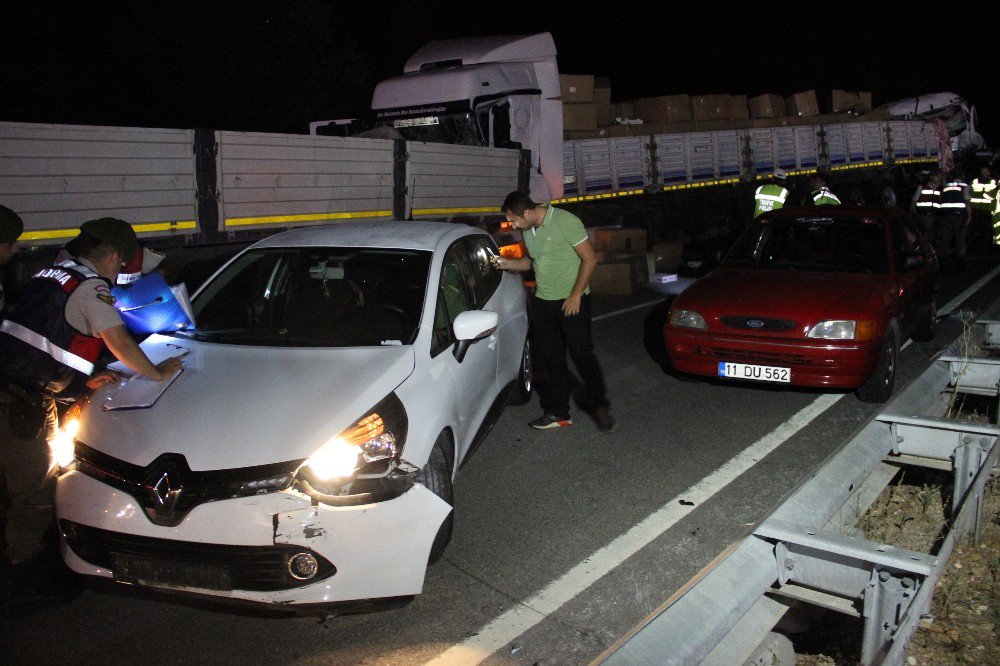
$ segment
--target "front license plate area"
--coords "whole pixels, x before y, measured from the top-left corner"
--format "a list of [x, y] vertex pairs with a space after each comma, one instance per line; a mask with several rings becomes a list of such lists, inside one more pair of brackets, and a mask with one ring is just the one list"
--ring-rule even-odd
[[791, 368], [724, 362], [718, 362], [718, 376], [726, 378], [783, 383], [790, 383], [791, 377]]
[[228, 566], [184, 562], [138, 557], [128, 554], [112, 553], [112, 563], [114, 579], [121, 582], [154, 587], [187, 587], [216, 590], [232, 590], [231, 572]]

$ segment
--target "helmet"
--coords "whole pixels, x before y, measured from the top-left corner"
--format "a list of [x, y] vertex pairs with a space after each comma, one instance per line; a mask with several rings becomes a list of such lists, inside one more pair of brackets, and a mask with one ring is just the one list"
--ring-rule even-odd
[[773, 177], [777, 180], [782, 181], [787, 178], [787, 174], [784, 170], [780, 168], [776, 168], [773, 173]]

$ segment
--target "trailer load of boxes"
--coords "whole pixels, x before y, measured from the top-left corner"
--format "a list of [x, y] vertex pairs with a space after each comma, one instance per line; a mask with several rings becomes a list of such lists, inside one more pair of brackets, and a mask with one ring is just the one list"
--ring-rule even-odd
[[845, 117], [875, 120], [871, 92], [836, 90], [822, 96], [822, 108], [816, 90], [807, 90], [784, 97], [772, 93], [749, 97], [745, 95], [719, 94], [694, 95], [680, 94], [642, 98], [612, 103], [610, 80], [589, 75], [572, 75], [562, 74], [561, 85], [565, 138], [570, 140], [670, 133], [844, 122]]

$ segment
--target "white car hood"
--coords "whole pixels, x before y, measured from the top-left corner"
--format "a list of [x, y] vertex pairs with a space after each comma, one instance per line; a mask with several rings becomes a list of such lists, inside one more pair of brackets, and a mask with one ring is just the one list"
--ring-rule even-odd
[[411, 346], [348, 348], [282, 348], [223, 345], [153, 336], [141, 346], [153, 357], [163, 358], [167, 342], [191, 350], [183, 359], [184, 370], [151, 407], [125, 410], [103, 410], [102, 405], [117, 388], [117, 384], [97, 390], [83, 417], [78, 438], [81, 442], [115, 458], [144, 467], [164, 453], [182, 453], [193, 471], [248, 467], [307, 458], [330, 438], [336, 436], [402, 383], [414, 370], [414, 354]]

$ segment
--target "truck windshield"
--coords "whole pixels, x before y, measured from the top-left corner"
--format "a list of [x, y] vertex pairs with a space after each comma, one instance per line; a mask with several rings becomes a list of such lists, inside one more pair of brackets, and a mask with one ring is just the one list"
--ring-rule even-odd
[[296, 249], [263, 249], [249, 251], [238, 257], [201, 289], [192, 302], [196, 328], [179, 332], [174, 335], [227, 344], [307, 347], [378, 346], [411, 344], [416, 335], [422, 310], [431, 255], [427, 252], [365, 248], [310, 248]]
[[478, 146], [484, 145], [484, 140], [475, 120], [471, 113], [465, 113], [413, 118], [382, 119], [377, 122], [378, 126], [394, 128], [405, 140], [435, 143], [443, 143]]
[[884, 273], [888, 271], [886, 235], [881, 222], [865, 218], [772, 218], [755, 222], [740, 238], [722, 261], [725, 266], [783, 270], [793, 270]]

